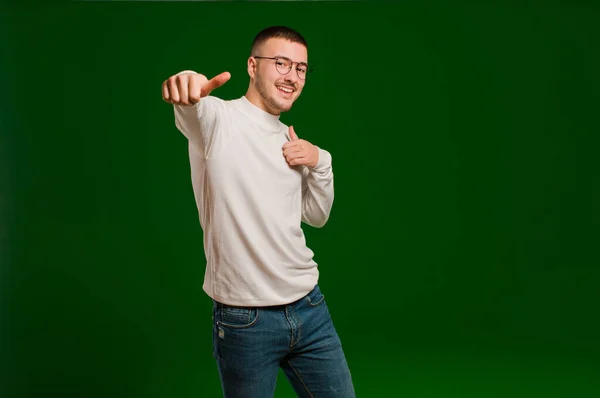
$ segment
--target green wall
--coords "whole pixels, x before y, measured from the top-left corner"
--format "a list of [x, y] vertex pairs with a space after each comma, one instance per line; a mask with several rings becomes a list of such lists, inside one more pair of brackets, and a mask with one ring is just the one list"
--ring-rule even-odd
[[[228, 100], [242, 95], [249, 84], [245, 66], [252, 37], [265, 26], [284, 23], [301, 31], [309, 42], [309, 60], [316, 71], [292, 111], [282, 117], [301, 137], [329, 150], [333, 155], [336, 197], [330, 221], [322, 230], [304, 226], [309, 246], [315, 251], [323, 289], [346, 350], [359, 397], [600, 397], [599, 253], [600, 193], [598, 150], [600, 4], [589, 1], [489, 2], [407, 2], [208, 3], [40, 2], [4, 7], [1, 16], [3, 89], [0, 116], [1, 141], [0, 396], [4, 398], [116, 398], [219, 397], [220, 387], [211, 352], [211, 302], [201, 289], [204, 270], [202, 236], [192, 192], [185, 140], [174, 126], [172, 109], [161, 100], [161, 82], [185, 68], [213, 76], [227, 69], [232, 79], [212, 94]], [[276, 397], [295, 396], [282, 377]]]

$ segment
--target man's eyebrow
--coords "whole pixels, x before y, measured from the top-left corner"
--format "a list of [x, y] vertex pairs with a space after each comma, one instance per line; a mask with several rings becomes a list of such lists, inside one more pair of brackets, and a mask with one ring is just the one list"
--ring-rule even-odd
[[[290, 59], [289, 57], [279, 54], [274, 56], [277, 58], [283, 58]], [[305, 61], [299, 61], [298, 63], [306, 65], [307, 65], [309, 64]]]

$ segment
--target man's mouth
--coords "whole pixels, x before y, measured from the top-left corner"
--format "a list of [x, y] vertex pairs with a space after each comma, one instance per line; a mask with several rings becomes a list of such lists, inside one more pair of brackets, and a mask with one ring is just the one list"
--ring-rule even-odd
[[293, 93], [294, 91], [291, 87], [279, 85], [276, 86], [278, 90], [284, 93], [289, 94]]

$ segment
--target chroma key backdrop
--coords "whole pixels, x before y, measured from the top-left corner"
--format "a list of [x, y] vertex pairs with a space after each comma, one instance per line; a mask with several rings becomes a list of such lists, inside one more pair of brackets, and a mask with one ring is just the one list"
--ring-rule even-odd
[[[202, 290], [205, 262], [200, 224], [191, 186], [186, 140], [175, 127], [172, 107], [161, 100], [161, 82], [181, 70], [192, 69], [211, 77], [228, 70], [232, 79], [212, 94], [228, 100], [242, 96], [248, 85], [246, 64], [253, 35], [266, 26], [284, 24], [299, 30], [307, 38], [313, 74], [292, 110], [280, 117], [302, 137], [332, 152], [336, 197], [329, 222], [321, 230], [302, 225], [320, 271], [320, 283], [344, 346], [359, 397], [480, 398], [600, 398], [600, 188], [599, 139], [600, 3], [591, 1], [494, 1], [479, 2], [26, 2], [3, 5], [0, 20], [2, 86], [0, 116], [0, 392], [1, 398], [173, 398], [222, 396], [211, 345], [211, 301]], [[281, 373], [275, 397], [296, 396]]]

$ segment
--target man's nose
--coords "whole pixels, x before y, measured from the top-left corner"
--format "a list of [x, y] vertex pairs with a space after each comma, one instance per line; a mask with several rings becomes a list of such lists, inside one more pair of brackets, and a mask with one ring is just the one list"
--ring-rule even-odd
[[285, 80], [286, 82], [291, 84], [295, 84], [297, 80], [297, 76], [295, 76], [296, 72], [293, 68], [289, 73], [285, 75]]

